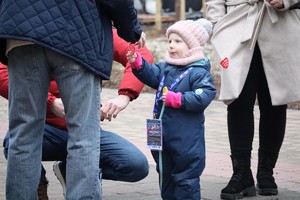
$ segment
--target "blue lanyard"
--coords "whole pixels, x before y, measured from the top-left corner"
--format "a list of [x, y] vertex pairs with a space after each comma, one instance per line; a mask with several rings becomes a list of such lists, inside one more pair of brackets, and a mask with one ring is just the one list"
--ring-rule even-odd
[[[158, 107], [159, 107], [158, 103], [160, 99], [162, 96], [162, 89], [164, 85], [165, 75], [164, 75], [161, 80], [159, 84], [158, 91], [157, 89], [156, 95], [154, 107], [153, 112], [153, 118], [157, 119], [158, 117], [159, 110]], [[172, 91], [177, 84], [194, 68], [192, 67], [190, 67], [179, 76], [178, 76], [168, 89], [168, 90]]]

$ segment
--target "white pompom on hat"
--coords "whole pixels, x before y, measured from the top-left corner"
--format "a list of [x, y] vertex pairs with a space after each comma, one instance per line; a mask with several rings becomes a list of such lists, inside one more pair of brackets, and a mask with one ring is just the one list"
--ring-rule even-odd
[[212, 33], [212, 27], [213, 27], [212, 23], [207, 20], [203, 18], [198, 19], [194, 21], [195, 20], [185, 20], [179, 21], [169, 27], [166, 32], [166, 35], [168, 38], [171, 33], [174, 33], [180, 36], [190, 49], [192, 49], [199, 46], [203, 47], [205, 44], [209, 39]]

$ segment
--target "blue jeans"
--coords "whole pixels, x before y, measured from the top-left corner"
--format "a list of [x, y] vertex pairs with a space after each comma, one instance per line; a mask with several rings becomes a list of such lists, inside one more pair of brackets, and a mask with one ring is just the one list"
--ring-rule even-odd
[[100, 141], [94, 139], [100, 137], [100, 80], [92, 73], [73, 60], [37, 45], [27, 45], [13, 48], [8, 54], [9, 90], [9, 124], [10, 142], [8, 153], [7, 178], [6, 181], [6, 199], [37, 199], [37, 191], [40, 175], [37, 171], [41, 171], [42, 147], [44, 125], [46, 110], [46, 103], [49, 84], [52, 77], [56, 80], [65, 109], [68, 130], [67, 151], [68, 150], [66, 176], [66, 199], [101, 199], [99, 175]]
[[[147, 158], [145, 156], [137, 147], [124, 138], [114, 133], [108, 131], [102, 130], [99, 140], [101, 140], [100, 151], [100, 166], [102, 169], [102, 178], [110, 180], [132, 182], [140, 181], [148, 175], [149, 170]], [[66, 149], [68, 136], [66, 132], [49, 125], [45, 125], [44, 133], [43, 138], [43, 148], [42, 161], [66, 161], [67, 153]], [[5, 158], [7, 155], [9, 144], [9, 133], [7, 133], [3, 142], [4, 152]], [[43, 180], [47, 180], [45, 174], [46, 172], [42, 166], [41, 179]]]

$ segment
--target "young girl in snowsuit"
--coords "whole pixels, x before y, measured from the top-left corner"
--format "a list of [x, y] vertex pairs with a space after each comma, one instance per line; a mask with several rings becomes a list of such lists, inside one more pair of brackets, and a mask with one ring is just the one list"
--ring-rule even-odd
[[[160, 176], [161, 186], [161, 197], [165, 200], [181, 200], [186, 199], [193, 200], [197, 200], [201, 199], [200, 188], [200, 178], [205, 166], [204, 111], [214, 98], [216, 92], [210, 72], [210, 62], [204, 55], [203, 50], [205, 44], [209, 39], [212, 27], [211, 23], [204, 19], [195, 21], [189, 20], [179, 21], [168, 28], [166, 34], [169, 44], [168, 50], [165, 57], [165, 62], [156, 63], [151, 65], [142, 58], [139, 54], [129, 50], [127, 54], [128, 61], [132, 64], [133, 72], [139, 80], [151, 87], [157, 89], [157, 91], [154, 108], [154, 116], [158, 117], [163, 112], [161, 116], [162, 124], [162, 150], [161, 155], [162, 159], [162, 176]], [[159, 151], [151, 151], [157, 166], [157, 171], [161, 173], [159, 169]], [[166, 86], [169, 91], [163, 95], [162, 88]], [[163, 103], [165, 107], [162, 109]]]

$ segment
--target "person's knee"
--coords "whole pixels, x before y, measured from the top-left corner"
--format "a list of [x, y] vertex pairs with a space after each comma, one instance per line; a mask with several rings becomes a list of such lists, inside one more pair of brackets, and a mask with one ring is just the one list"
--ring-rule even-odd
[[135, 166], [133, 167], [133, 171], [134, 175], [132, 176], [133, 178], [132, 177], [132, 182], [136, 182], [141, 180], [145, 178], [149, 173], [149, 165], [146, 157], [142, 158], [144, 159], [139, 159], [138, 162], [135, 162]]

